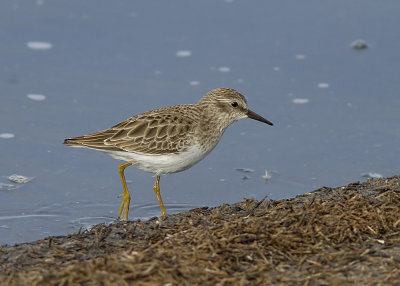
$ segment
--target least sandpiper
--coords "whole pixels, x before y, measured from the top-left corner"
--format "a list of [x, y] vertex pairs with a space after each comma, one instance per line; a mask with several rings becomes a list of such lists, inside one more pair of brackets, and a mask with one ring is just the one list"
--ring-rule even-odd
[[161, 197], [159, 185], [160, 175], [178, 172], [188, 169], [209, 154], [217, 144], [227, 127], [234, 122], [244, 118], [251, 118], [273, 126], [272, 123], [249, 109], [245, 97], [236, 90], [228, 88], [218, 88], [209, 92], [196, 104], [178, 105], [153, 110], [129, 118], [108, 129], [79, 137], [66, 139], [63, 143], [70, 146], [87, 148], [102, 151], [110, 155], [114, 158], [127, 162], [119, 165], [119, 172], [122, 182], [124, 193], [118, 196], [123, 198], [119, 212], [118, 217], [124, 212], [124, 220], [128, 219], [130, 196], [125, 180], [124, 169], [132, 164], [145, 171], [155, 174], [156, 178], [153, 188], [158, 200], [162, 215], [166, 216], [166, 211]]

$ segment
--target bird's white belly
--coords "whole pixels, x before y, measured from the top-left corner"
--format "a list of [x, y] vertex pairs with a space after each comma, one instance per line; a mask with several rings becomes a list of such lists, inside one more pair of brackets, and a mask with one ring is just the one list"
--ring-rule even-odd
[[179, 172], [185, 170], [189, 168], [204, 158], [213, 148], [206, 151], [200, 149], [197, 145], [193, 145], [185, 151], [179, 154], [151, 155], [142, 154], [120, 151], [104, 151], [114, 158], [120, 160], [131, 162], [138, 168], [145, 171], [153, 173], [157, 175]]

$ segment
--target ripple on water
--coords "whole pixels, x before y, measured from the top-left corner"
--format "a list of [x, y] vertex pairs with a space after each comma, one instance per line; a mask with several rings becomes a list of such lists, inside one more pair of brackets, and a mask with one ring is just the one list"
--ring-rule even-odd
[[15, 137], [16, 136], [12, 133], [0, 133], [0, 138], [3, 139], [11, 139]]
[[218, 71], [224, 73], [230, 72], [232, 70], [230, 68], [225, 66], [222, 66], [218, 68]]
[[192, 52], [188, 50], [180, 50], [176, 52], [176, 56], [179, 57], [190, 57], [192, 54]]
[[17, 185], [4, 183], [0, 182], [0, 191], [9, 191], [17, 189], [18, 187]]
[[33, 41], [31, 41], [26, 44], [28, 48], [32, 49], [33, 50], [49, 50], [53, 48], [53, 45], [51, 43], [47, 42]]
[[305, 98], [295, 98], [291, 101], [295, 104], [304, 104], [309, 103], [309, 99]]
[[27, 94], [27, 98], [28, 98], [35, 101], [42, 101], [46, 99], [46, 96], [41, 94]]
[[296, 56], [295, 54], [295, 59], [298, 60], [304, 60], [308, 57], [306, 55], [302, 54], [297, 54]]
[[318, 83], [318, 88], [329, 88], [330, 84], [325, 82]]

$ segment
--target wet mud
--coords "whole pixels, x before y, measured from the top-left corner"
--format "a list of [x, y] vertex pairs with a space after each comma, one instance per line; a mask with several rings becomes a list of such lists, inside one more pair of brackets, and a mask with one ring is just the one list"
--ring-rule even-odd
[[154, 218], [147, 221], [116, 222], [109, 225], [97, 225], [89, 231], [66, 236], [50, 237], [30, 243], [0, 247], [0, 285], [7, 285], [270, 285], [400, 285], [400, 175], [387, 178], [369, 180], [363, 184], [358, 182], [335, 188], [325, 187], [294, 198], [274, 201], [267, 198], [260, 201], [250, 199], [231, 205], [224, 205], [214, 208], [203, 208], [162, 218]]

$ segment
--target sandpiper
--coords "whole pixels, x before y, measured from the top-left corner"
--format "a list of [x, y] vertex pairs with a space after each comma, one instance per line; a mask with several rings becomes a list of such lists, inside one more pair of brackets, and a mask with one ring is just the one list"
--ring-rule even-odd
[[178, 172], [188, 169], [209, 154], [217, 144], [227, 127], [234, 122], [244, 118], [250, 118], [272, 125], [274, 124], [249, 109], [245, 97], [236, 90], [229, 88], [218, 88], [209, 92], [196, 104], [178, 105], [152, 110], [129, 118], [108, 129], [79, 137], [65, 139], [64, 144], [74, 147], [80, 147], [98, 150], [106, 153], [117, 159], [127, 162], [119, 165], [119, 172], [123, 187], [123, 194], [117, 196], [123, 198], [119, 211], [118, 218], [124, 213], [124, 220], [128, 220], [128, 216], [130, 201], [130, 196], [124, 176], [124, 169], [132, 164], [145, 171], [155, 174], [156, 178], [153, 188], [158, 200], [162, 215], [166, 216], [166, 211], [161, 197], [159, 183], [160, 175]]

